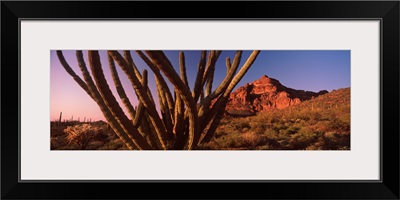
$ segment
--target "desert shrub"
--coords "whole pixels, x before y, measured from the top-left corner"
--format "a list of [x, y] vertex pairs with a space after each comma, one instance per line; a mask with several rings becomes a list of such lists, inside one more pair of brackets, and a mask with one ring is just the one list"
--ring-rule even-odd
[[79, 125], [69, 126], [63, 131], [67, 134], [66, 138], [69, 143], [72, 143], [78, 145], [81, 150], [85, 150], [89, 143], [95, 140], [103, 140], [108, 137], [106, 133], [100, 128], [99, 127], [88, 124], [81, 124]]
[[326, 149], [333, 150], [350, 148], [350, 134], [346, 134], [346, 133], [343, 134], [335, 132], [327, 132], [329, 133], [325, 133], [323, 139], [324, 137], [324, 149]]
[[307, 149], [304, 150], [324, 150], [321, 145], [320, 145], [317, 143], [313, 144], [312, 144], [305, 148]]
[[66, 141], [65, 137], [61, 136], [56, 136], [58, 137], [51, 137], [51, 143], [50, 141], [51, 147], [50, 145], [51, 150], [56, 150], [68, 144], [68, 141]]
[[276, 112], [263, 112], [259, 114], [253, 117], [252, 117], [254, 121], [258, 121], [261, 122], [268, 124], [270, 124], [278, 122], [280, 119], [280, 118]]
[[350, 148], [350, 134], [341, 134], [334, 132], [326, 132], [318, 137], [317, 141], [306, 148], [308, 150], [349, 150]]
[[213, 147], [215, 146], [211, 143], [213, 142], [210, 142], [206, 144], [202, 144], [200, 145], [195, 147], [194, 150], [215, 150], [219, 148]]
[[248, 120], [243, 119], [241, 120], [235, 120], [233, 121], [234, 125], [234, 126], [236, 129], [241, 131], [246, 128], [248, 129], [250, 128], [250, 124]]
[[265, 128], [261, 126], [256, 126], [258, 127], [251, 128], [251, 130], [259, 134], [264, 134], [264, 133], [266, 129], [267, 128]]
[[52, 124], [51, 128], [51, 132], [50, 130], [51, 136], [52, 137], [58, 137], [64, 135], [65, 135], [64, 128], [65, 130], [65, 126], [53, 126]]
[[337, 149], [339, 150], [350, 150], [350, 146], [343, 146], [339, 148]]
[[319, 136], [323, 134], [322, 132], [315, 132], [311, 130], [311, 129], [307, 127], [304, 127], [300, 129], [298, 133], [294, 134], [289, 141], [288, 148], [300, 150], [305, 149], [311, 144], [315, 143], [318, 139]]
[[257, 123], [253, 124], [251, 124], [251, 130], [259, 134], [264, 134], [264, 132], [268, 129], [269, 125], [265, 124]]
[[238, 142], [238, 138], [235, 138], [232, 137], [228, 138], [226, 145], [223, 145], [229, 148], [236, 148], [240, 146], [240, 143]]
[[123, 147], [124, 146], [125, 146], [123, 142], [118, 138], [114, 138], [116, 139], [111, 140], [106, 144], [102, 147], [99, 149], [110, 150], [117, 150]]
[[246, 132], [248, 133], [244, 133], [241, 135], [240, 146], [243, 147], [254, 148], [256, 146], [260, 143], [261, 139], [259, 135], [259, 134], [252, 132]]
[[66, 145], [59, 148], [56, 150], [75, 150], [79, 149], [79, 146], [77, 144], [73, 143], [72, 144]]
[[243, 127], [245, 128], [242, 128], [241, 132], [243, 133], [247, 133], [249, 130], [249, 128], [247, 127]]
[[297, 133], [301, 128], [296, 126], [289, 126], [287, 129], [282, 131], [283, 134], [287, 134], [289, 135]]
[[350, 131], [350, 123], [349, 121], [347, 122], [341, 120], [337, 118], [333, 118], [335, 119], [330, 120], [329, 127], [331, 130], [335, 130], [341, 132], [346, 132]]
[[279, 135], [277, 131], [272, 129], [268, 129], [264, 131], [263, 135], [264, 135], [269, 138], [276, 139], [280, 136]]
[[304, 120], [305, 121], [309, 121], [310, 119], [310, 111], [308, 110], [306, 110], [302, 109], [304, 110], [299, 110], [292, 114], [292, 117], [298, 119]]
[[88, 150], [95, 150], [103, 148], [105, 145], [105, 143], [99, 140], [95, 140], [90, 142], [89, 143], [85, 149]]
[[275, 123], [272, 128], [274, 131], [278, 131], [279, 132], [283, 130], [286, 130], [287, 129], [287, 125], [286, 127], [282, 122], [278, 123], [280, 122], [276, 123]]
[[316, 122], [321, 120], [322, 119], [322, 115], [321, 112], [312, 112], [310, 113], [309, 114], [309, 120], [312, 122]]
[[311, 127], [313, 131], [327, 132], [328, 131], [332, 130], [329, 125], [331, 123], [328, 121], [320, 121], [318, 122], [317, 122], [312, 126]]
[[283, 141], [288, 139], [288, 136], [281, 134], [278, 132], [272, 129], [268, 129], [264, 131], [264, 132], [261, 136], [261, 142], [258, 144], [261, 146], [267, 146], [260, 149], [266, 148], [268, 147], [268, 149], [283, 149], [282, 144]]
[[223, 130], [217, 130], [214, 137], [216, 138], [214, 139], [222, 138], [220, 137], [224, 136], [229, 134], [225, 131]]

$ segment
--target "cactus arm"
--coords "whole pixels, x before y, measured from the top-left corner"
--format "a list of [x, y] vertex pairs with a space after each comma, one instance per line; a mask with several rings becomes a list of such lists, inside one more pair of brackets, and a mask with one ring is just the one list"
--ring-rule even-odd
[[101, 67], [100, 57], [97, 51], [89, 51], [88, 55], [89, 57], [89, 62], [92, 74], [98, 87], [98, 89], [106, 104], [110, 110], [116, 118], [121, 124], [123, 129], [127, 132], [132, 136], [134, 142], [139, 149], [152, 149], [152, 148], [138, 131], [133, 125], [131, 121], [127, 118], [122, 109], [119, 105], [111, 91], [107, 82], [104, 76], [103, 71]]
[[[165, 123], [167, 134], [169, 140], [173, 140], [175, 137], [173, 133], [173, 112], [172, 114], [168, 108], [167, 104], [164, 103], [164, 108], [166, 116], [165, 117], [165, 121], [164, 121]], [[164, 102], [166, 101], [164, 97]], [[165, 92], [163, 95], [165, 96]]]
[[162, 112], [162, 118], [166, 128], [167, 138], [171, 141], [174, 137], [173, 131], [174, 117], [174, 112], [175, 104], [173, 101], [172, 95], [162, 75], [161, 74], [159, 69], [152, 63], [142, 51], [136, 51], [136, 52], [144, 61], [150, 68], [154, 73], [155, 79], [156, 81], [157, 91], [159, 99], [160, 108]]
[[231, 67], [231, 62], [229, 57], [227, 57], [226, 60], [226, 65], [227, 71], [226, 69], [228, 75], [229, 72]]
[[[123, 50], [124, 56], [124, 57], [126, 61], [130, 68], [132, 68], [138, 80], [141, 81], [142, 77], [142, 76], [138, 69], [136, 65], [133, 61], [130, 51], [125, 50], [124, 52]], [[151, 94], [150, 89], [149, 90], [147, 83], [145, 87], [147, 88], [148, 95], [152, 103], [153, 102], [154, 104], [154, 100]]]
[[211, 92], [213, 79], [214, 78], [215, 64], [218, 58], [216, 57], [216, 53], [213, 51], [211, 51], [211, 54], [209, 58], [209, 62], [208, 62], [206, 70], [204, 74], [204, 81], [203, 85], [206, 84], [206, 86], [205, 93], [203, 94], [203, 98], [204, 100], [204, 96], [208, 96]]
[[[135, 74], [138, 80], [141, 81], [143, 75], [139, 71], [136, 65], [133, 60], [131, 53], [129, 50], [125, 50], [123, 51], [124, 57], [126, 61], [134, 71]], [[150, 90], [147, 84], [148, 83], [144, 84], [142, 84], [145, 88], [146, 86], [148, 96], [152, 104], [153, 103], [154, 105], [154, 100]], [[147, 71], [145, 71], [142, 73], [147, 73]], [[146, 76], [146, 80], [147, 82], [147, 78]], [[147, 124], [142, 123], [145, 125]], [[146, 121], [144, 120], [143, 120], [141, 121]], [[143, 81], [141, 82], [143, 83]], [[148, 124], [147, 125], [148, 127]]]
[[[142, 136], [144, 136], [148, 142], [152, 147], [156, 147], [156, 149], [162, 149], [162, 146], [155, 142], [157, 137], [154, 138], [153, 136], [156, 135], [154, 128], [152, 130], [150, 127], [149, 123], [151, 123], [151, 121], [148, 117], [148, 115], [146, 109], [141, 101], [139, 101], [139, 105], [135, 108], [136, 112], [135, 118], [133, 119], [133, 123], [135, 127], [137, 127]], [[143, 87], [146, 87], [149, 98], [154, 105], [154, 101], [150, 91], [149, 92], [148, 85], [148, 75], [147, 70], [143, 70], [141, 77], [141, 83]]]
[[[130, 51], [126, 50], [123, 51], [125, 61], [126, 61], [130, 68], [133, 69], [134, 73], [139, 81], [141, 81], [142, 77], [142, 75], [134, 62], [131, 55]], [[147, 88], [147, 92], [149, 97], [152, 103], [153, 102], [154, 104], [154, 100], [151, 94], [150, 89], [149, 90], [147, 83], [146, 86], [143, 86]]]
[[142, 76], [138, 69], [132, 58], [130, 51], [126, 50], [123, 51], [124, 57], [125, 59], [132, 69], [133, 69], [136, 76], [140, 81]]
[[142, 120], [144, 115], [145, 109], [142, 102], [139, 102], [133, 121], [133, 125], [137, 128], [139, 128], [140, 125], [141, 127]]
[[205, 96], [208, 96], [211, 92], [214, 75], [215, 67], [217, 61], [222, 51], [210, 51], [209, 58], [206, 69], [204, 73], [203, 80], [203, 86], [206, 82], [206, 87]]
[[[175, 93], [175, 97], [176, 95], [175, 101], [174, 120], [175, 124], [174, 122], [173, 132], [175, 133], [176, 137], [176, 141], [174, 145], [174, 149], [180, 149], [183, 147], [184, 139], [185, 124], [184, 117], [184, 105], [182, 100], [180, 96], [176, 91]], [[185, 61], [185, 56], [183, 51], [180, 51], [179, 56], [180, 73], [180, 77], [185, 85], [189, 87], [188, 88], [190, 91], [189, 85], [187, 79]]]
[[65, 59], [65, 58], [63, 55], [61, 50], [57, 50], [56, 52], [59, 60], [61, 64], [66, 71], [78, 84], [93, 100], [93, 96], [89, 90], [88, 87], [84, 81], [78, 76], [76, 74], [73, 70], [69, 65]]
[[[133, 124], [135, 127], [139, 127], [141, 124], [141, 122], [143, 119], [145, 111], [145, 109], [142, 102], [138, 102], [140, 103], [138, 104], [135, 117], [133, 119]], [[147, 71], [145, 70], [144, 69], [141, 82], [144, 87], [148, 84], [147, 79]]]
[[[224, 92], [222, 96], [219, 97], [217, 101], [206, 115], [200, 115], [206, 117], [201, 117], [201, 127], [200, 125], [201, 130], [206, 127], [209, 123], [217, 113], [218, 110], [223, 108], [225, 110], [225, 106], [223, 102], [228, 100], [229, 96], [233, 89], [238, 83], [244, 75], [254, 62], [258, 55], [260, 51], [258, 50], [254, 50], [249, 57], [243, 65], [240, 70], [235, 76], [228, 86]], [[239, 61], [235, 62], [235, 59], [232, 65], [231, 70], [235, 67], [236, 63], [239, 63]]]
[[199, 97], [202, 89], [203, 83], [203, 77], [205, 65], [206, 55], [206, 51], [202, 51], [200, 60], [198, 66], [198, 71], [193, 91], [193, 98], [196, 103], [197, 103]]
[[164, 124], [161, 119], [158, 113], [154, 104], [149, 97], [147, 87], [143, 87], [141, 83], [135, 75], [133, 71], [129, 66], [125, 60], [120, 54], [118, 51], [108, 51], [108, 52], [118, 64], [122, 69], [128, 77], [131, 83], [133, 88], [134, 88], [139, 99], [143, 104], [146, 108], [147, 112], [149, 115], [152, 123], [156, 131], [158, 139], [159, 140], [161, 145], [164, 150], [166, 149], [164, 139], [166, 136], [166, 132]]
[[115, 65], [113, 58], [109, 55], [107, 55], [110, 69], [112, 77], [113, 80], [118, 94], [129, 113], [133, 121], [135, 118], [136, 113], [130, 101], [125, 92], [124, 88], [123, 88], [117, 71]]
[[183, 51], [180, 51], [179, 55], [180, 71], [180, 76], [184, 84], [187, 85], [187, 86], [190, 91], [190, 88], [188, 83], [186, 69], [185, 56]]
[[154, 75], [159, 82], [160, 86], [165, 93], [165, 95], [169, 110], [169, 113], [171, 113], [171, 118], [173, 117], [172, 114], [174, 111], [174, 103], [171, 92], [170, 91], [167, 84], [164, 79], [160, 72], [160, 71], [147, 57], [142, 51], [137, 51], [139, 50], [135, 51], [140, 58], [147, 64], [152, 71], [153, 71]]
[[184, 112], [183, 103], [181, 98], [177, 93], [176, 97], [176, 101], [174, 113], [175, 122], [174, 124], [173, 131], [176, 136], [177, 139], [183, 136], [184, 127], [185, 125], [183, 119], [184, 121]]
[[201, 108], [200, 108], [198, 113], [201, 124], [203, 124], [204, 116], [208, 115], [209, 107], [211, 103], [211, 101], [217, 97], [226, 90], [229, 84], [232, 80], [236, 72], [239, 65], [242, 53], [243, 52], [239, 51], [235, 54], [233, 65], [230, 64], [230, 60], [228, 57], [226, 60], [226, 65], [229, 66], [229, 71], [221, 83], [213, 93], [212, 93], [203, 100]]
[[231, 82], [235, 74], [240, 63], [242, 52], [243, 51], [238, 51], [235, 55], [234, 59], [232, 64], [230, 64], [230, 60], [228, 58], [226, 61], [226, 65], [229, 66], [229, 70], [227, 76], [225, 76], [225, 77], [221, 83], [217, 88], [210, 96], [211, 100], [216, 98], [217, 97], [222, 93], [225, 92], [225, 91]]
[[215, 64], [216, 60], [215, 58], [216, 54], [215, 51], [210, 51], [208, 55], [208, 60], [203, 74], [202, 83], [204, 87], [205, 81], [206, 83], [208, 76], [209, 78], [209, 75], [212, 71], [211, 70]]
[[[204, 136], [200, 143], [204, 143], [209, 142], [214, 135], [217, 128], [220, 123], [220, 121], [222, 118], [225, 111], [225, 109], [218, 109], [216, 113], [214, 118], [213, 118], [211, 123], [208, 129], [207, 130], [203, 130], [205, 131]], [[221, 107], [223, 107], [225, 108], [227, 101], [227, 100], [225, 97], [221, 103]]]
[[173, 115], [170, 111], [166, 98], [166, 96], [162, 87], [160, 83], [159, 79], [156, 78], [157, 93], [158, 95], [159, 103], [162, 116], [162, 119], [164, 123], [166, 128], [167, 136], [168, 140], [172, 140], [174, 138], [173, 131], [173, 125], [171, 116]]
[[[239, 71], [235, 76], [227, 88], [224, 94], [225, 97], [229, 96], [229, 95], [248, 70], [252, 65], [259, 54], [260, 52], [260, 50], [254, 50], [246, 61], [243, 65]], [[231, 64], [234, 65], [235, 63]]]
[[173, 127], [174, 126], [172, 120], [173, 113], [170, 113], [170, 111], [166, 98], [166, 94], [165, 94], [162, 86], [159, 79], [157, 78], [156, 77], [156, 82], [158, 98], [161, 112], [163, 122], [164, 122], [166, 128], [168, 140], [174, 140]]
[[[134, 110], [136, 110], [135, 116], [132, 121], [133, 121], [133, 125], [137, 128], [141, 135], [146, 138], [147, 142], [155, 149], [163, 149], [162, 145], [161, 144], [158, 140], [158, 136], [156, 133], [154, 126], [151, 125], [152, 122], [143, 103], [139, 100], [139, 104], [138, 105]], [[147, 70], [143, 70], [141, 77], [142, 76], [141, 82], [142, 86], [147, 88], [147, 93], [149, 98], [154, 105], [154, 101], [150, 91], [148, 89]]]
[[222, 50], [218, 50], [214, 52], [216, 52], [216, 57], [218, 58], [222, 52]]
[[[205, 98], [205, 93], [203, 88], [200, 94], [200, 102], [203, 102]], [[199, 109], [199, 108], [198, 107], [198, 109]]]
[[206, 82], [206, 85], [205, 94], [203, 94], [203, 98], [204, 100], [204, 96], [209, 96], [210, 92], [211, 94], [213, 80], [213, 76], [212, 76], [208, 77], [208, 78]]
[[221, 53], [221, 51], [215, 51], [215, 55], [214, 58], [211, 63], [209, 69], [207, 82], [206, 87], [205, 96], [209, 96], [209, 94], [211, 94], [212, 87], [214, 75], [216, 62], [218, 60], [219, 56]]
[[226, 110], [223, 104], [223, 103], [227, 98], [220, 96], [211, 108], [207, 110], [207, 113], [202, 115], [203, 116], [199, 117], [200, 123], [200, 130], [204, 130], [206, 127], [215, 116], [220, 109]]
[[189, 120], [189, 133], [188, 150], [192, 149], [198, 142], [200, 138], [200, 133], [198, 129], [198, 120], [197, 113], [196, 104], [189, 89], [183, 82], [179, 76], [174, 69], [172, 65], [166, 56], [162, 52], [154, 51], [145, 51], [152, 61], [164, 74], [174, 86], [176, 91], [181, 97], [183, 101], [187, 108]]
[[152, 146], [157, 146], [159, 150], [160, 149], [164, 149], [162, 141], [160, 141], [157, 133], [156, 129], [153, 124], [150, 116], [146, 110], [142, 124], [143, 122], [146, 123], [147, 123], [148, 132], [147, 133], [149, 134], [145, 134], [148, 136], [148, 140], [154, 145]]

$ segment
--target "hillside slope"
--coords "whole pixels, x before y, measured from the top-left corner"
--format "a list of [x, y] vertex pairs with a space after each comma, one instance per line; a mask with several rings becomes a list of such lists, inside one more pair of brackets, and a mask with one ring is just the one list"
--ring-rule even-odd
[[230, 150], [350, 150], [350, 88], [343, 88], [331, 92], [283, 109], [276, 109], [264, 112], [259, 112], [256, 116], [240, 117], [225, 116], [222, 120], [216, 132], [214, 139], [209, 143], [199, 147], [199, 149], [208, 149], [213, 150], [217, 149]]

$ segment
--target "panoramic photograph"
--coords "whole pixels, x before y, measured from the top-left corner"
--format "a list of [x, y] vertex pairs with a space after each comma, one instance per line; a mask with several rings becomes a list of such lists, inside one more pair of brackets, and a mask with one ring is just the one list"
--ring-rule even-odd
[[256, 150], [350, 150], [350, 50], [50, 50], [50, 150]]

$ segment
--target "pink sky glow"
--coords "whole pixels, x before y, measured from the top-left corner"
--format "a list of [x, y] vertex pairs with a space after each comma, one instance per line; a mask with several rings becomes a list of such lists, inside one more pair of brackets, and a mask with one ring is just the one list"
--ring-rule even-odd
[[[326, 90], [330, 91], [341, 88], [350, 87], [350, 50], [263, 50], [259, 55], [256, 60], [243, 78], [238, 84], [236, 88], [253, 81], [264, 75], [277, 79], [284, 85], [295, 89], [299, 89], [317, 92], [321, 90]], [[100, 109], [93, 99], [83, 90], [65, 70], [62, 66], [56, 54], [56, 51], [52, 50], [50, 64], [50, 120], [54, 121], [59, 119], [60, 112], [62, 112], [62, 119], [65, 120], [71, 119], [83, 121], [85, 119], [95, 121], [101, 120], [106, 121]], [[187, 74], [190, 87], [192, 91], [197, 71], [197, 66], [200, 56], [200, 51], [185, 51]], [[226, 50], [221, 55], [216, 64], [213, 89], [221, 82], [226, 73], [225, 58], [230, 57], [232, 61], [236, 51]], [[103, 70], [109, 86], [121, 107], [127, 114], [126, 110], [119, 97], [112, 79], [108, 63], [107, 53], [104, 49], [99, 51]], [[138, 100], [129, 80], [118, 65], [116, 63], [116, 68], [126, 93], [133, 106], [138, 106]], [[148, 74], [148, 83], [151, 91], [156, 91], [154, 76], [152, 72], [144, 62], [135, 52], [131, 51], [133, 59], [140, 71], [147, 68]], [[77, 61], [75, 50], [62, 50], [64, 57], [76, 74], [82, 78], [82, 74]], [[179, 71], [178, 56], [179, 51], [164, 51], [164, 52], [178, 72]], [[240, 67], [245, 62], [251, 51], [243, 51]], [[87, 51], [83, 51], [83, 55], [88, 69], [90, 71], [87, 55]], [[152, 92], [154, 100], [158, 103], [158, 97], [157, 92]], [[170, 83], [169, 85], [170, 90], [173, 89]]]

